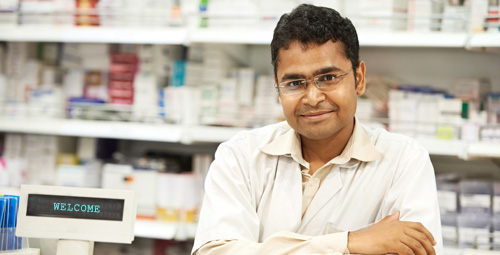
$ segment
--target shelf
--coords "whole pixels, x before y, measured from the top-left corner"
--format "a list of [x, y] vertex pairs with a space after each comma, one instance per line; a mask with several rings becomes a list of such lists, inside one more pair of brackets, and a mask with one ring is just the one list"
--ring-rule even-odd
[[228, 140], [237, 133], [246, 129], [244, 128], [222, 127], [195, 125], [197, 126], [193, 126], [187, 127], [186, 131], [181, 141], [188, 144], [193, 142], [216, 143], [220, 143]]
[[191, 223], [174, 223], [164, 222], [149, 220], [136, 220], [135, 225], [134, 232], [136, 237], [147, 238], [161, 239], [170, 240], [174, 239], [177, 240], [182, 240], [191, 239], [195, 237], [197, 224]]
[[84, 137], [106, 138], [164, 142], [181, 143], [189, 144], [194, 143], [219, 143], [228, 140], [239, 131], [244, 130], [244, 128], [221, 127], [195, 125], [197, 126], [185, 126], [170, 124], [155, 124], [124, 122], [101, 121], [79, 120], [55, 119], [12, 119], [0, 118], [0, 132], [4, 132], [34, 134]]
[[100, 121], [78, 120], [54, 119], [34, 119], [14, 120], [2, 118], [0, 121], [0, 131], [6, 132], [34, 134], [68, 136], [89, 137], [137, 140], [167, 142], [180, 142], [182, 131], [181, 127], [177, 125], [165, 124], [152, 124], [124, 122]]
[[[451, 33], [429, 32], [425, 33], [415, 32], [393, 32], [367, 31], [362, 30], [358, 32], [360, 46], [391, 47], [452, 47], [456, 48], [465, 47], [467, 37], [467, 33]], [[255, 44], [261, 44], [270, 45], [273, 34], [273, 29], [246, 29], [244, 30], [236, 28], [206, 28], [204, 29], [197, 29], [190, 32], [188, 37], [189, 43], [232, 43]]]
[[[194, 43], [219, 43], [244, 44], [269, 45], [272, 39], [274, 27], [263, 26], [259, 27], [218, 27], [189, 29], [185, 27], [154, 28], [136, 27], [129, 28], [95, 27], [76, 27], [66, 26], [56, 27], [32, 25], [28, 26], [20, 26], [0, 27], [0, 41], [46, 42], [117, 43], [171, 44], [188, 45]], [[468, 41], [474, 47], [500, 47], [500, 34], [476, 34], [470, 35], [463, 33], [419, 32], [400, 32], [364, 30], [358, 31], [360, 45], [371, 47], [438, 47], [459, 48], [466, 47]]]
[[431, 32], [391, 32], [369, 31], [358, 31], [359, 40], [360, 46], [392, 47], [437, 47], [460, 48], [465, 46], [468, 37], [466, 33], [453, 33]]
[[251, 29], [245, 28], [244, 29], [240, 28], [228, 27], [230, 28], [200, 28], [196, 29], [189, 33], [188, 40], [187, 44], [194, 43], [219, 43], [242, 44], [270, 45], [273, 35], [273, 28], [263, 28], [259, 29], [255, 28]]
[[467, 155], [470, 157], [479, 157], [496, 158], [500, 158], [500, 144], [496, 143], [482, 143], [477, 142], [469, 144], [468, 149]]
[[449, 156], [456, 156], [464, 159], [467, 152], [468, 145], [466, 142], [458, 140], [442, 140], [431, 138], [415, 138], [423, 147], [427, 149], [430, 155]]
[[42, 42], [94, 43], [126, 43], [149, 44], [184, 44], [186, 41], [187, 31], [184, 27], [161, 28], [146, 28], [142, 27], [132, 28], [118, 28], [96, 27], [78, 27], [64, 26], [60, 27], [40, 26], [13, 26], [11, 27], [0, 27], [0, 41]]
[[222, 127], [194, 125], [195, 126], [186, 126], [171, 124], [156, 124], [125, 122], [101, 121], [58, 119], [16, 119], [0, 118], [0, 132], [66, 136], [108, 138], [133, 140], [165, 142], [191, 144], [192, 143], [219, 143], [228, 140], [239, 131], [244, 130], [244, 128]]
[[478, 34], [473, 34], [470, 39], [468, 46], [471, 48], [488, 47], [500, 47], [500, 33], [482, 33]]

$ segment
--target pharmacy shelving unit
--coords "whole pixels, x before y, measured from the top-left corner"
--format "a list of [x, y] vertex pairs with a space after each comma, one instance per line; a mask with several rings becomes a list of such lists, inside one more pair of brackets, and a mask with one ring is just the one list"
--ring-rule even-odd
[[[270, 45], [273, 31], [269, 28], [243, 28], [239, 27], [209, 28], [198, 28], [176, 27], [167, 29], [138, 27], [134, 28], [70, 27], [51, 27], [35, 26], [19, 27], [0, 27], [0, 41], [90, 43], [121, 43], [185, 45], [210, 43], [229, 44]], [[186, 125], [75, 120], [5, 119], [0, 119], [0, 132], [10, 132], [30, 134], [106, 138], [190, 144], [195, 143], [219, 143], [227, 140], [238, 132], [245, 129], [239, 128], [202, 126], [198, 125]], [[377, 32], [360, 30], [359, 35], [360, 45], [370, 47], [396, 47], [417, 48], [428, 47], [465, 49], [482, 48], [500, 48], [500, 34], [441, 33]], [[493, 144], [478, 142], [468, 142], [456, 140], [441, 140], [430, 138], [417, 138], [418, 142], [424, 146], [432, 155], [454, 156], [462, 159], [481, 158], [500, 158], [500, 144]], [[196, 224], [173, 223], [143, 220], [136, 220], [135, 233], [137, 237], [181, 240], [194, 237]], [[467, 255], [472, 254], [500, 254], [495, 252], [471, 250], [448, 249], [447, 254]]]
[[[158, 124], [146, 123], [101, 121], [83, 120], [53, 119], [12, 119], [0, 118], [0, 132], [14, 132], [19, 133], [64, 136], [108, 138], [147, 141], [153, 141], [188, 144], [197, 143], [220, 143], [229, 139], [237, 133], [245, 129], [241, 128], [193, 125]], [[476, 142], [469, 142], [458, 140], [442, 140], [434, 138], [421, 138], [417, 137], [416, 140], [429, 151], [430, 155], [451, 156], [455, 156], [462, 159], [483, 158], [500, 158], [500, 144], [496, 143]]]

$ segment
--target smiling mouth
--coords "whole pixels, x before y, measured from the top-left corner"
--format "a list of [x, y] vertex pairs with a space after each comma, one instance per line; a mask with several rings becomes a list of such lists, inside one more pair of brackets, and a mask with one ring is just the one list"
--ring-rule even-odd
[[301, 117], [308, 120], [320, 120], [326, 118], [335, 111], [323, 111], [319, 112], [311, 112], [299, 115]]

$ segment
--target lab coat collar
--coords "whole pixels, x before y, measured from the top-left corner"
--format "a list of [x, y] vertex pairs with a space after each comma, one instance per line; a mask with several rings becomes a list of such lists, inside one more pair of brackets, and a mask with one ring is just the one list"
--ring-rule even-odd
[[[340, 155], [331, 160], [330, 163], [335, 164], [342, 165], [347, 163], [355, 165], [360, 161], [367, 162], [373, 161], [382, 158], [383, 155], [375, 146], [357, 118], [355, 118], [354, 130], [346, 146]], [[290, 128], [289, 130], [272, 141], [268, 144], [260, 148], [261, 151], [269, 155], [280, 156], [290, 156], [297, 162], [307, 167], [309, 164], [303, 159], [302, 154], [300, 136], [294, 129]], [[356, 159], [354, 162], [350, 159]]]

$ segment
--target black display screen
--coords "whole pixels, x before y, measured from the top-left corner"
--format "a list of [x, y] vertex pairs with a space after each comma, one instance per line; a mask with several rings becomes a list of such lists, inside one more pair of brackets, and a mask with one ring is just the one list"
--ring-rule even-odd
[[32, 194], [28, 194], [27, 212], [26, 215], [30, 216], [53, 217], [62, 218], [87, 219], [92, 220], [100, 220], [123, 221], [124, 199], [117, 199], [97, 198], [87, 197], [65, 196], [50, 195]]

